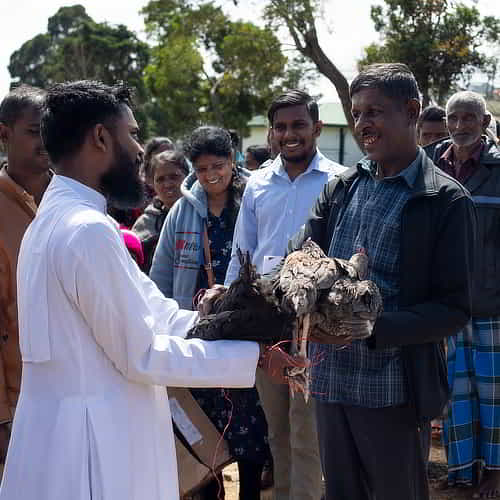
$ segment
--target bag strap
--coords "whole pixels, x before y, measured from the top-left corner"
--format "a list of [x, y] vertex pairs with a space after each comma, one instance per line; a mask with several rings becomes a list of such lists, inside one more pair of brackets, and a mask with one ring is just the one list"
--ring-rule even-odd
[[213, 272], [211, 254], [209, 244], [208, 232], [207, 228], [207, 224], [205, 221], [204, 226], [203, 244], [204, 248], [204, 258], [205, 262], [204, 266], [203, 266], [207, 274], [208, 284], [208, 288], [212, 288], [215, 283], [214, 273]]

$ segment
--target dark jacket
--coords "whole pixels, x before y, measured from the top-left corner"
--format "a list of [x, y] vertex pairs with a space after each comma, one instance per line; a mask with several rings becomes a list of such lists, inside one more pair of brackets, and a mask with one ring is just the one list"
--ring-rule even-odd
[[[473, 280], [472, 307], [472, 316], [477, 317], [487, 317], [500, 315], [500, 149], [492, 142], [488, 140], [480, 158], [480, 168], [463, 184], [471, 194], [476, 207], [478, 221]], [[424, 149], [436, 164], [438, 160], [451, 144], [451, 140], [447, 139]]]
[[160, 235], [162, 228], [168, 212], [158, 198], [154, 198], [152, 202], [146, 208], [143, 214], [137, 220], [131, 229], [137, 234], [141, 241], [144, 254], [144, 262], [143, 271], [149, 273], [151, 266], [153, 257]]
[[[395, 312], [384, 312], [377, 320], [369, 345], [374, 348], [401, 346], [409, 388], [410, 403], [415, 409], [418, 421], [427, 421], [441, 414], [449, 394], [446, 373], [446, 362], [441, 340], [456, 333], [466, 324], [470, 316], [471, 286], [471, 267], [475, 226], [475, 214], [473, 202], [461, 185], [437, 168], [430, 159], [424, 157], [410, 198], [404, 206], [401, 221], [399, 310]], [[359, 174], [357, 165], [343, 173], [336, 179], [327, 184], [312, 211], [310, 217], [299, 233], [290, 244], [290, 250], [298, 249], [309, 236], [328, 252], [333, 232], [339, 213], [347, 202], [347, 195], [352, 184]]]

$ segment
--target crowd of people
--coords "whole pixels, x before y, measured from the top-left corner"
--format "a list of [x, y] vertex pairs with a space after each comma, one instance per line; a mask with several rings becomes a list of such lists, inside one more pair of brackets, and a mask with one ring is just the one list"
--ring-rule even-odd
[[[21, 84], [0, 103], [0, 138], [8, 157], [0, 172], [0, 463], [5, 464], [0, 499], [42, 500], [91, 499], [170, 500], [178, 497], [174, 442], [166, 386], [186, 386], [224, 438], [239, 469], [239, 500], [259, 500], [261, 489], [272, 485], [275, 500], [424, 500], [430, 498], [427, 474], [432, 427], [438, 428], [448, 457], [448, 475], [441, 486], [469, 486], [476, 498], [500, 498], [500, 375], [496, 361], [500, 347], [500, 161], [497, 126], [480, 95], [467, 91], [452, 94], [444, 109], [433, 105], [421, 111], [418, 84], [404, 64], [376, 64], [363, 69], [350, 85], [354, 133], [366, 156], [355, 165], [342, 166], [326, 158], [317, 147], [322, 128], [318, 105], [304, 90], [290, 89], [270, 102], [268, 144], [251, 146], [242, 155], [237, 133], [217, 126], [199, 126], [184, 140], [156, 136], [141, 147], [130, 90], [123, 84], [112, 86], [90, 81], [59, 83], [44, 91]], [[312, 398], [307, 402], [301, 394], [290, 395], [284, 368], [307, 363], [288, 355], [285, 348], [260, 345], [253, 342], [185, 340], [186, 333], [200, 316], [196, 303], [204, 290], [228, 287], [239, 275], [238, 249], [249, 253], [258, 273], [266, 273], [266, 260], [276, 261], [312, 238], [328, 256], [348, 259], [361, 248], [369, 258], [368, 276], [382, 291], [383, 309], [369, 339], [359, 340], [314, 332], [309, 348]], [[221, 476], [196, 492], [199, 500], [224, 499]], [[213, 295], [205, 293], [200, 311], [209, 310]]]

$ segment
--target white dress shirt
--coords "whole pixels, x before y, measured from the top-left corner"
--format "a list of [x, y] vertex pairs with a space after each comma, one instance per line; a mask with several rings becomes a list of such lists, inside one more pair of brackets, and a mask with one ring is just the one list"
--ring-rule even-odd
[[129, 254], [117, 230], [106, 214], [106, 202], [101, 194], [69, 178], [54, 176], [21, 246], [18, 269], [18, 284], [20, 341], [23, 364], [22, 383], [0, 495], [1, 500], [174, 500], [178, 498], [177, 470], [171, 419], [165, 386], [210, 387], [253, 387], [258, 354], [257, 343], [230, 341], [206, 342], [182, 338], [198, 316], [195, 312], [180, 310], [176, 302], [163, 296], [154, 283], [141, 272]]
[[238, 276], [240, 266], [236, 252], [237, 248], [250, 252], [253, 263], [260, 274], [269, 270], [264, 268], [264, 257], [282, 257], [285, 253], [289, 241], [305, 222], [311, 208], [326, 184], [346, 168], [329, 160], [317, 150], [307, 169], [292, 181], [283, 167], [280, 154], [269, 167], [254, 171], [247, 184], [237, 220], [234, 234], [231, 260], [226, 275], [225, 283], [228, 287]]

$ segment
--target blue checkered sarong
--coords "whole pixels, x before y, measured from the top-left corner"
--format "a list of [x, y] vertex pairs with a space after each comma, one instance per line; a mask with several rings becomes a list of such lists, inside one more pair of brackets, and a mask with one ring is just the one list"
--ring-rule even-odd
[[443, 431], [444, 444], [447, 448], [448, 460], [448, 480], [450, 484], [460, 484], [477, 485], [482, 469], [500, 470], [500, 317], [492, 318], [473, 318], [459, 334], [448, 339], [448, 381], [453, 393]]

